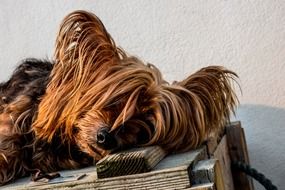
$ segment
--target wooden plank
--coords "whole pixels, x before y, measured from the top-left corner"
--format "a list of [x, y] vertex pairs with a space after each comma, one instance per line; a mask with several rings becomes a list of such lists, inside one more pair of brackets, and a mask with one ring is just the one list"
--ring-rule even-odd
[[153, 189], [164, 190], [179, 189], [183, 189], [187, 188], [191, 186], [191, 182], [189, 176], [190, 171], [198, 161], [205, 159], [207, 156], [206, 151], [206, 147], [202, 147], [199, 149], [188, 152], [179, 154], [169, 155], [164, 159], [156, 165], [152, 171], [138, 174], [129, 175], [98, 179], [97, 174], [95, 169], [89, 173], [85, 173], [86, 177], [77, 181], [68, 182], [62, 183], [52, 184], [52, 179], [49, 184], [38, 186], [32, 186], [29, 184], [21, 184], [21, 186], [14, 187], [8, 189], [23, 190], [34, 190], [53, 189], [51, 190], [60, 189], [78, 190], [81, 189], [101, 189], [99, 190], [108, 189], [128, 189], [132, 190]]
[[111, 177], [141, 173], [150, 171], [156, 164], [164, 158], [166, 154], [164, 150], [158, 146], [149, 146], [151, 147], [137, 148], [128, 150], [108, 155], [99, 161], [96, 165], [98, 178], [102, 178]]
[[225, 188], [224, 177], [222, 174], [222, 172], [220, 162], [218, 159], [216, 166], [215, 164], [215, 179], [216, 189], [219, 190], [229, 190]]
[[[239, 161], [245, 162], [245, 163], [249, 164], [249, 158], [247, 148], [244, 131], [242, 127], [241, 128], [241, 124], [238, 120], [238, 122], [233, 122], [229, 125], [226, 128], [228, 147], [230, 158], [232, 162]], [[252, 179], [245, 174], [237, 170], [233, 169], [232, 170], [233, 181], [234, 183], [235, 189], [239, 189], [242, 187], [243, 190], [252, 190], [254, 189]]]
[[231, 161], [229, 155], [227, 143], [227, 138], [225, 134], [218, 146], [213, 154], [212, 158], [214, 158], [218, 159], [221, 167], [221, 174], [223, 177], [225, 189], [230, 190], [234, 190], [234, 186], [233, 181], [231, 169]]
[[193, 183], [193, 184], [197, 184], [214, 183], [217, 190], [225, 190], [224, 184], [223, 177], [221, 173], [221, 170], [219, 162], [217, 159], [209, 159], [207, 160], [203, 160], [198, 162], [197, 164], [193, 169], [191, 175], [191, 179]]
[[208, 183], [204, 184], [194, 185], [193, 187], [187, 188], [185, 189], [188, 190], [216, 190], [215, 185], [214, 183]]
[[206, 147], [204, 146], [202, 146], [202, 147], [188, 152], [182, 153], [173, 154], [169, 155], [166, 157], [154, 167], [154, 171], [162, 170], [166, 169], [170, 169], [182, 166], [186, 166], [191, 168], [190, 169], [199, 161], [205, 159], [207, 159]]

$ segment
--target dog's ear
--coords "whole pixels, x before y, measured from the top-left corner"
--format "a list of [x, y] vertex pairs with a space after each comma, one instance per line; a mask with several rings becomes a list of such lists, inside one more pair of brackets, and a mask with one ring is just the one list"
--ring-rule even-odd
[[[84, 11], [75, 11], [66, 16], [62, 21], [58, 35], [57, 35], [55, 52], [54, 57], [56, 61], [54, 72], [51, 74], [55, 81], [63, 81], [72, 79], [80, 83], [84, 83], [84, 79], [89, 80], [87, 71], [93, 73], [99, 70], [103, 67], [106, 69], [106, 63], [110, 64], [110, 67], [121, 55], [122, 57], [124, 53], [117, 48], [112, 38], [99, 18], [94, 14]], [[56, 71], [60, 70], [60, 74]], [[57, 74], [61, 75], [57, 77]]]
[[229, 121], [231, 113], [234, 113], [236, 106], [239, 102], [236, 94], [234, 90], [234, 84], [239, 85], [237, 81], [237, 74], [223, 67], [219, 66], [209, 66], [202, 69], [191, 75], [183, 81], [176, 83], [179, 85], [194, 93], [201, 102], [201, 110], [204, 114], [204, 121], [206, 126], [210, 129], [214, 129], [220, 126], [223, 126]]
[[113, 40], [98, 17], [91, 13], [83, 11], [75, 11], [65, 17], [62, 22], [56, 41], [55, 55], [55, 63], [50, 76], [50, 80], [45, 95], [39, 105], [38, 116], [32, 127], [36, 131], [36, 135], [41, 138], [47, 138], [50, 142], [57, 133], [64, 134], [62, 138], [73, 139], [72, 130], [75, 120], [82, 116], [83, 110], [79, 109], [83, 106], [86, 109], [90, 109], [94, 101], [88, 102], [84, 100], [80, 101], [83, 94], [91, 95], [86, 92], [92, 93], [91, 97], [94, 97], [95, 92], [91, 89], [100, 81], [109, 75], [110, 69], [117, 64], [124, 55], [123, 51], [119, 50], [116, 46]]
[[61, 24], [59, 32], [57, 36], [56, 42], [55, 59], [61, 61], [74, 61], [74, 59], [78, 59], [79, 57], [84, 61], [88, 61], [84, 59], [88, 59], [89, 62], [91, 57], [94, 59], [111, 59], [116, 53], [116, 47], [114, 42], [101, 21], [97, 16], [91, 13], [84, 11], [75, 11], [66, 16], [63, 20]]
[[205, 141], [209, 134], [212, 132], [223, 128], [230, 118], [230, 114], [235, 110], [238, 100], [233, 87], [233, 81], [237, 81], [237, 75], [233, 72], [222, 67], [215, 66], [211, 66], [202, 69], [191, 75], [184, 80], [168, 86], [162, 86], [161, 94], [162, 98], [158, 100], [160, 105], [158, 111], [154, 111], [155, 133], [148, 145], [155, 144], [160, 144], [165, 149], [169, 151], [186, 151], [195, 148]]

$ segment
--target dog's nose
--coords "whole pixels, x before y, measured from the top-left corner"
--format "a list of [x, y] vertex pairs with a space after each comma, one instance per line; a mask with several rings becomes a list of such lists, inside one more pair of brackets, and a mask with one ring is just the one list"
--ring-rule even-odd
[[109, 150], [116, 148], [117, 144], [116, 138], [111, 134], [109, 132], [107, 128], [100, 128], [99, 130], [98, 128], [97, 137], [97, 142], [98, 146], [99, 146], [104, 149]]

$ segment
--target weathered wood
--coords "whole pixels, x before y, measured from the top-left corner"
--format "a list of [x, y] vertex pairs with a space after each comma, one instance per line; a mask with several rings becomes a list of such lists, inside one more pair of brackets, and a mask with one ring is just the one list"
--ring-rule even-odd
[[[226, 128], [228, 147], [230, 158], [232, 162], [239, 161], [245, 162], [245, 163], [249, 164], [249, 158], [247, 148], [244, 131], [242, 127], [241, 128], [241, 124], [238, 120], [238, 122], [233, 122], [229, 125]], [[252, 190], [254, 189], [252, 179], [245, 174], [237, 170], [233, 169], [232, 168], [232, 173], [234, 184], [236, 190], [240, 189], [242, 187], [243, 190]]]
[[0, 187], [1, 190], [5, 190], [22, 189], [33, 189], [42, 188], [39, 186], [44, 186], [44, 187], [53, 185], [54, 184], [76, 183], [79, 181], [84, 180], [88, 177], [92, 176], [96, 176], [97, 178], [96, 171], [96, 167], [92, 166], [94, 167], [90, 167], [74, 170], [67, 170], [61, 171], [59, 172], [61, 176], [62, 177], [57, 178], [44, 182], [33, 182], [30, 177], [27, 177], [16, 180], [14, 183], [10, 184]]
[[[60, 189], [67, 189], [71, 190], [82, 189], [101, 189], [99, 190], [108, 189], [131, 189], [135, 190], [150, 189], [166, 190], [177, 189], [184, 189], [189, 187], [192, 185], [189, 176], [189, 174], [194, 165], [199, 161], [207, 158], [206, 150], [207, 149], [204, 147], [185, 153], [169, 155], [155, 166], [152, 171], [138, 174], [122, 176], [99, 179], [98, 180], [96, 170], [95, 168], [89, 172], [85, 172], [86, 176], [85, 178], [75, 181], [53, 184], [49, 184], [38, 186], [32, 186], [28, 183], [17, 184], [20, 186], [14, 186], [13, 189], [19, 190], [34, 190], [53, 189], [51, 190]], [[6, 190], [12, 189], [11, 186]], [[49, 182], [52, 183], [53, 179]]]
[[194, 184], [199, 184], [214, 183], [217, 190], [225, 190], [223, 178], [221, 171], [220, 165], [218, 160], [216, 159], [210, 159], [206, 160], [203, 160], [198, 162], [197, 164], [193, 169], [191, 175], [191, 179], [193, 183]]
[[215, 179], [216, 189], [219, 190], [229, 190], [225, 188], [224, 177], [222, 174], [222, 172], [220, 162], [218, 159], [216, 166], [215, 164]]
[[189, 188], [186, 188], [186, 190], [216, 190], [215, 185], [214, 183], [205, 183], [207, 184], [203, 184], [195, 185]]
[[112, 154], [109, 155], [100, 160], [96, 165], [98, 178], [102, 178], [111, 177], [141, 173], [150, 171], [156, 164], [164, 158], [166, 154], [164, 150], [158, 146], [151, 146], [149, 147], [132, 149]]
[[229, 155], [227, 143], [227, 138], [225, 134], [224, 136], [220, 142], [214, 153], [212, 157], [218, 159], [221, 167], [221, 175], [223, 176], [225, 189], [228, 190], [234, 190], [234, 186], [232, 177], [231, 166], [231, 161]]

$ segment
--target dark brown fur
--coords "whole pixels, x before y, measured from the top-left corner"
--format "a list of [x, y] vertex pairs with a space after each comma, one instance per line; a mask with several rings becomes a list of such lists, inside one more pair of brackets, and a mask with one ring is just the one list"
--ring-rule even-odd
[[9, 80], [0, 84], [0, 170], [0, 186], [19, 177], [25, 176], [40, 170], [44, 172], [55, 171], [55, 170], [76, 168], [89, 165], [93, 163], [93, 159], [79, 152], [76, 145], [70, 150], [59, 142], [55, 140], [52, 144], [42, 141], [37, 140], [31, 127], [32, 123], [36, 117], [38, 106], [42, 96], [45, 92], [46, 87], [53, 64], [48, 61], [43, 61], [35, 59], [27, 59], [18, 66]]
[[31, 162], [33, 154], [32, 153], [32, 148], [27, 146], [32, 143], [33, 135], [31, 132], [31, 124], [36, 113], [38, 104], [42, 95], [44, 94], [49, 74], [52, 68], [52, 64], [47, 61], [42, 61], [34, 59], [27, 59], [18, 66], [11, 77], [8, 81], [0, 84], [0, 185], [12, 180], [20, 176], [27, 175], [32, 166]]

